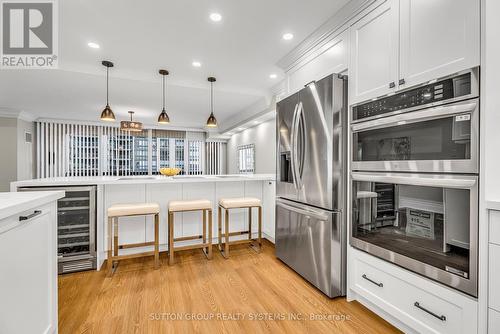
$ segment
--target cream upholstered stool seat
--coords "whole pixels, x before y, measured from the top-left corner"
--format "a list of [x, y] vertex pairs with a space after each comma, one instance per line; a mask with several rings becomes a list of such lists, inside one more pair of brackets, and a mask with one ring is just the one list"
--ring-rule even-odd
[[[108, 223], [108, 260], [107, 264], [108, 276], [111, 276], [116, 268], [115, 264], [120, 260], [148, 256], [154, 256], [155, 262], [155, 268], [159, 268], [159, 216], [160, 208], [158, 203], [128, 203], [126, 204], [114, 204], [107, 209]], [[145, 216], [148, 215], [154, 215], [154, 240], [149, 242], [130, 244], [125, 244], [119, 245], [118, 232], [119, 217], [140, 216]], [[144, 246], [154, 246], [154, 250], [135, 254], [123, 255], [118, 255], [118, 250], [128, 248], [141, 247]]]
[[[246, 243], [250, 243], [252, 248], [257, 252], [260, 252], [262, 245], [262, 207], [260, 199], [251, 197], [246, 197], [242, 198], [223, 198], [219, 199], [218, 214], [218, 247], [225, 259], [229, 257], [229, 246], [232, 245]], [[229, 227], [230, 223], [229, 218], [229, 209], [240, 209], [243, 208], [248, 208], [248, 231], [236, 231], [230, 232]], [[258, 236], [256, 240], [252, 239], [252, 208], [258, 208]], [[248, 234], [248, 239], [230, 241], [228, 237], [245, 234]], [[225, 210], [225, 222], [224, 235], [225, 243], [222, 242], [222, 210]], [[257, 241], [257, 246], [255, 245], [255, 241]]]
[[[212, 202], [209, 200], [201, 199], [199, 200], [193, 200], [171, 201], [168, 206], [168, 226], [169, 234], [168, 238], [169, 242], [169, 263], [171, 266], [174, 262], [174, 256], [176, 252], [193, 249], [201, 249], [209, 260], [212, 258]], [[185, 236], [178, 238], [174, 238], [174, 213], [189, 212], [191, 211], [202, 211], [202, 235]], [[174, 243], [180, 241], [195, 240], [198, 239], [203, 239], [201, 244], [190, 245], [178, 247], [174, 247]], [[208, 239], [207, 236], [207, 213], [208, 215]]]

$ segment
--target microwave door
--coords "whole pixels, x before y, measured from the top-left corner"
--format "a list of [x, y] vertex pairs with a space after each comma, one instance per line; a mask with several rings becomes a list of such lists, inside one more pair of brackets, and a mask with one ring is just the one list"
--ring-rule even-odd
[[277, 137], [277, 176], [276, 193], [277, 197], [286, 198], [292, 200], [297, 200], [298, 194], [295, 171], [293, 166], [294, 154], [292, 151], [292, 143], [294, 140], [293, 133], [293, 129], [298, 106], [298, 94], [295, 94], [277, 103], [276, 129]]

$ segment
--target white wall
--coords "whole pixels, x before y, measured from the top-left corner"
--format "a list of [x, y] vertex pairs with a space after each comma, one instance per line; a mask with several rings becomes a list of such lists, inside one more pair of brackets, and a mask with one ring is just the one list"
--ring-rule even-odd
[[16, 181], [17, 175], [17, 118], [0, 118], [0, 152], [1, 156], [0, 163], [0, 192], [9, 191], [10, 187], [10, 182]]
[[484, 135], [484, 157], [483, 161], [485, 165], [485, 196], [487, 200], [500, 200], [500, 133], [499, 129], [500, 123], [500, 84], [499, 80], [500, 76], [500, 44], [498, 38], [500, 34], [500, 22], [497, 15], [500, 11], [500, 1], [496, 0], [486, 0], [486, 7], [484, 11], [483, 58], [482, 71], [481, 70], [482, 80], [481, 102], [482, 104], [482, 120]]
[[245, 130], [232, 136], [227, 144], [227, 174], [238, 174], [238, 162], [237, 149], [239, 145], [255, 144], [255, 174], [274, 174], [276, 171], [276, 139], [275, 118]]
[[[36, 173], [34, 161], [35, 161], [35, 149], [34, 151], [35, 144], [34, 142], [35, 138], [34, 123], [19, 119], [17, 121], [17, 180], [33, 179]], [[32, 142], [28, 144], [25, 140], [25, 136], [26, 132], [31, 133], [32, 137]]]

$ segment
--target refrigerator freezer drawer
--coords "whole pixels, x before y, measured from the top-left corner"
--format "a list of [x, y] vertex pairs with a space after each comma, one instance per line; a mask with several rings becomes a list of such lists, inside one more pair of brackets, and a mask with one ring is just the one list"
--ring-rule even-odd
[[345, 239], [343, 235], [342, 221], [340, 212], [324, 210], [277, 198], [276, 205], [276, 256], [308, 281], [331, 298], [345, 295]]

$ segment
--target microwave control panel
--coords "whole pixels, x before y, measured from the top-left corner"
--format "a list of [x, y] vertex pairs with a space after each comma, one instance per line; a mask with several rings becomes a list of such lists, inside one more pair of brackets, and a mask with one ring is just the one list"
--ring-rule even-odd
[[471, 94], [471, 72], [457, 76], [442, 80], [426, 85], [379, 99], [370, 101], [353, 107], [353, 121], [369, 118], [405, 109], [412, 108], [450, 99]]

